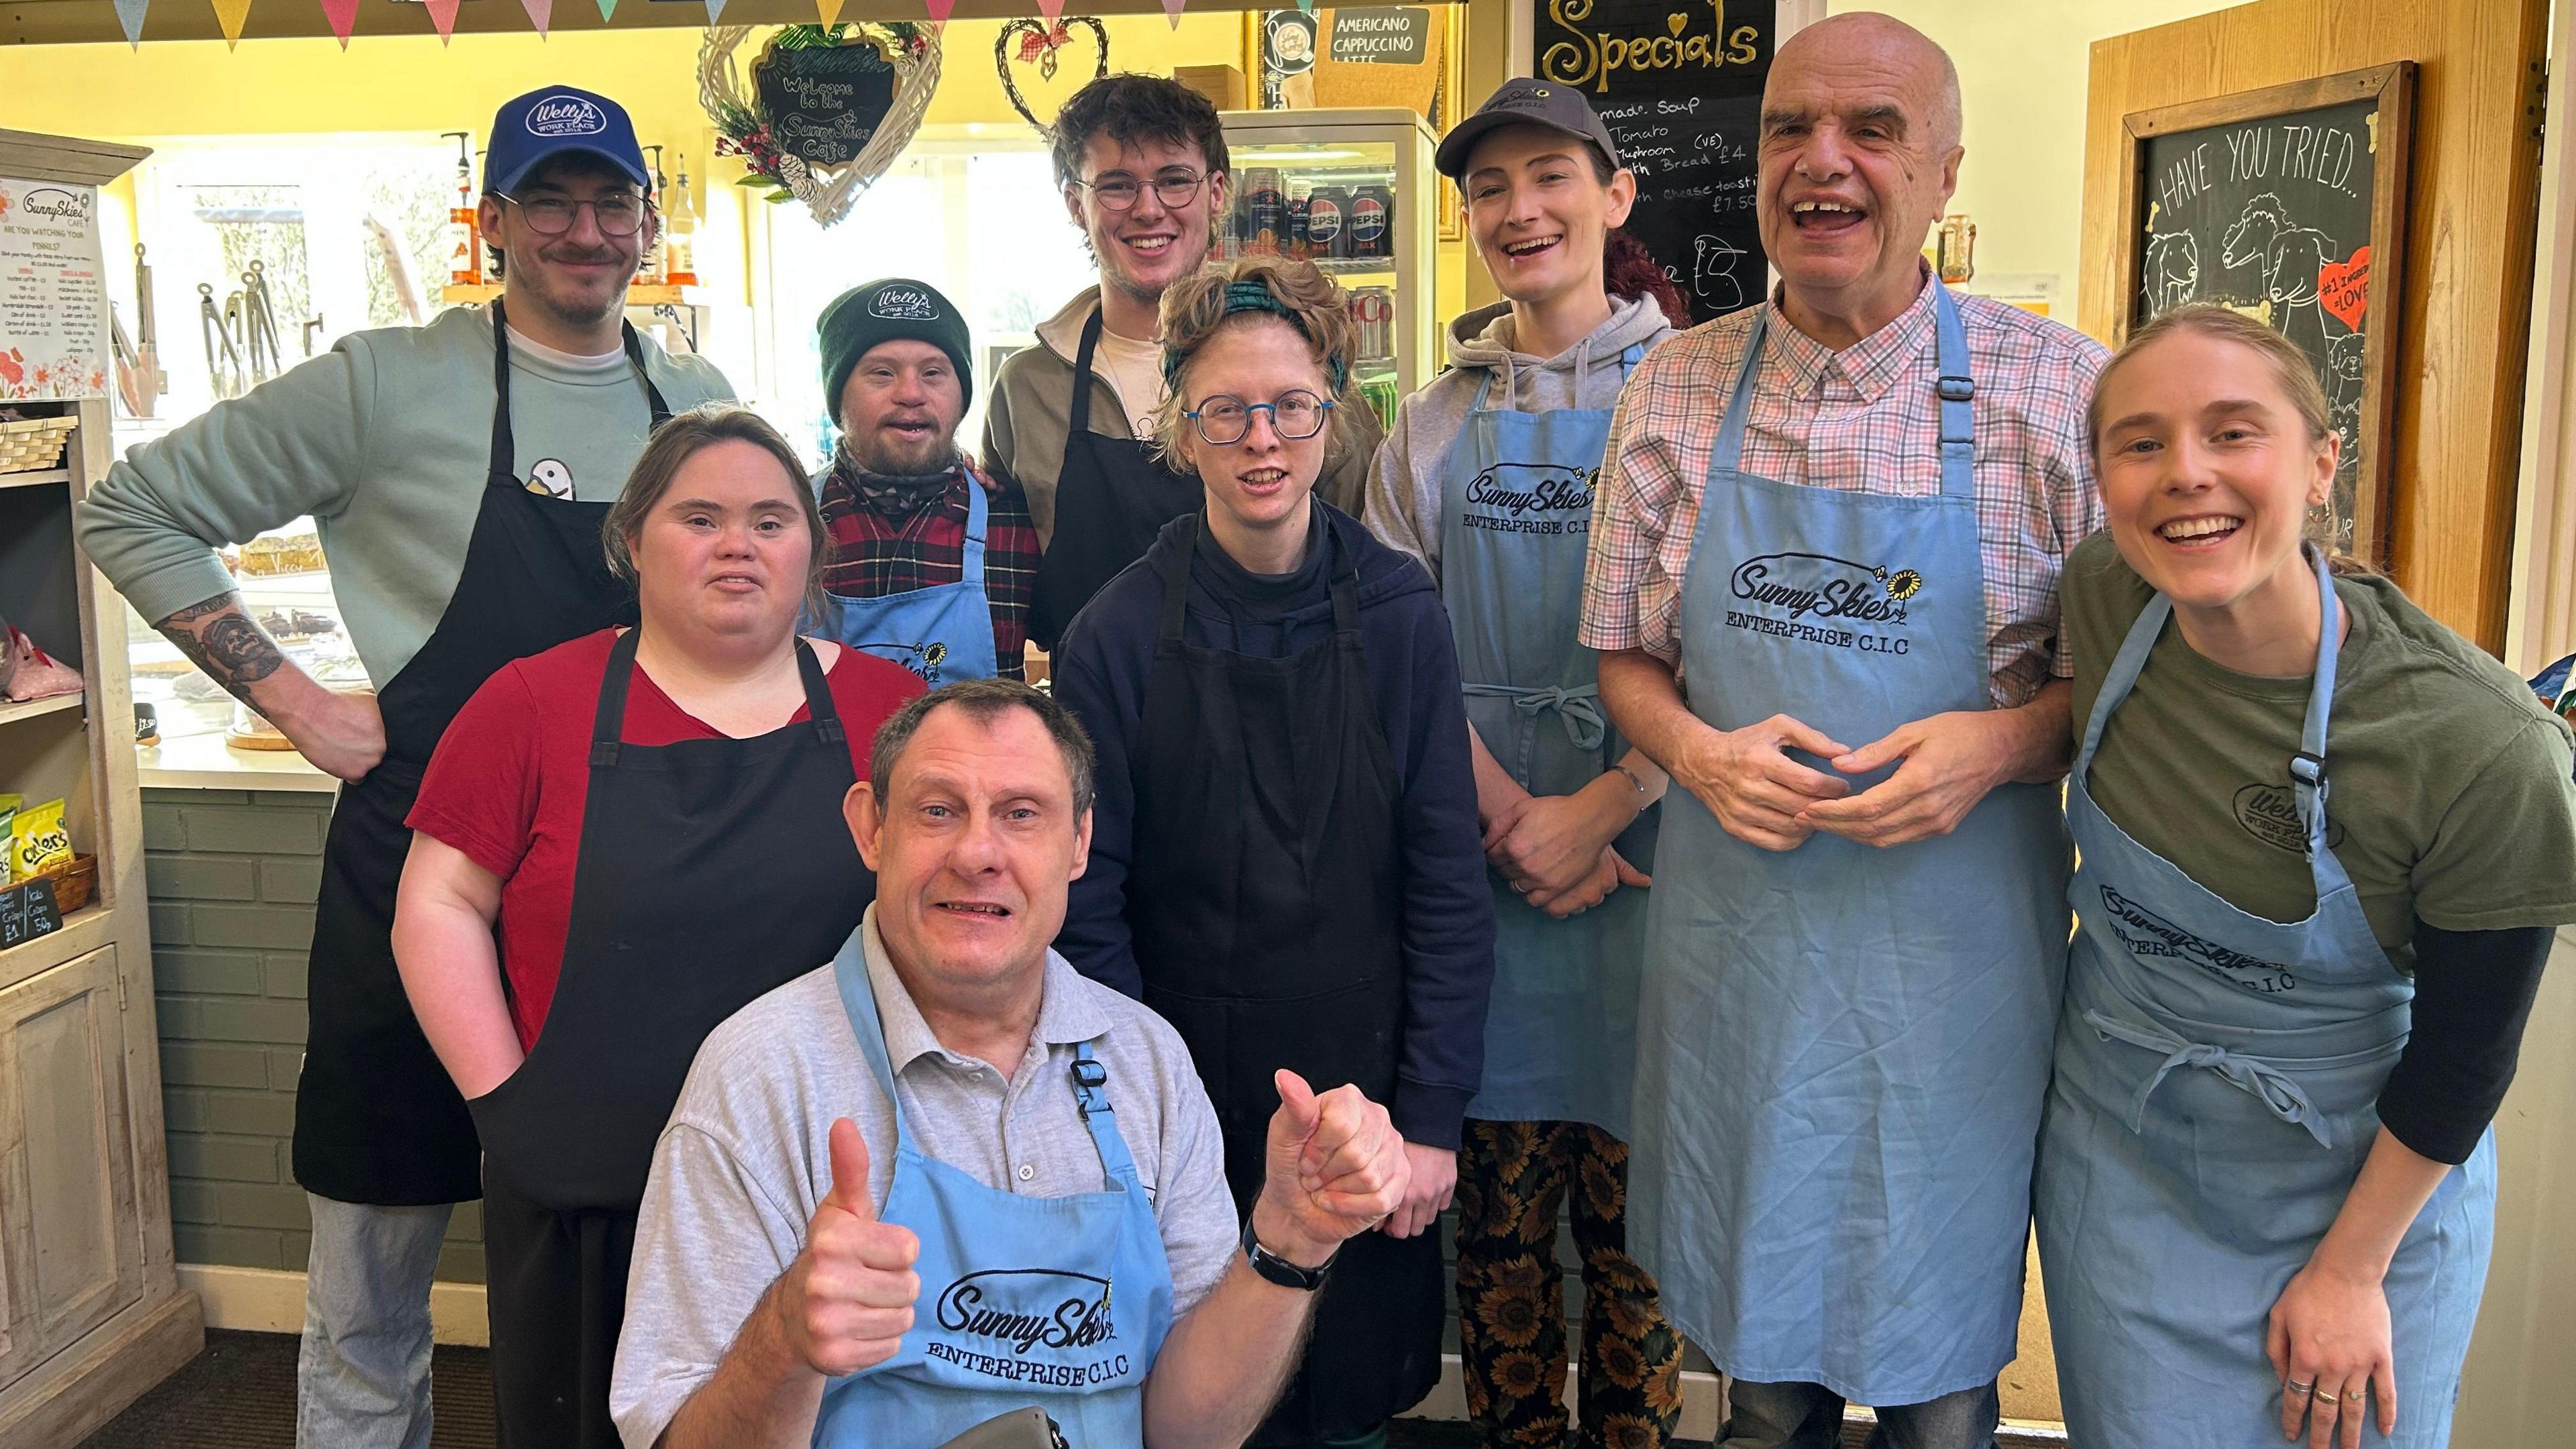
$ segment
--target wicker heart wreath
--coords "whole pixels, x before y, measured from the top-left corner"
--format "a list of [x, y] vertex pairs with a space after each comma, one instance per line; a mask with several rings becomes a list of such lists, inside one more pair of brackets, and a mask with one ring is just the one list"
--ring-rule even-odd
[[[994, 53], [995, 68], [1006, 97], [1017, 112], [1043, 136], [1052, 136], [1051, 125], [1038, 119], [1024, 99], [1012, 76], [1012, 63], [1037, 63], [1041, 80], [1053, 80], [1059, 68], [1060, 52], [1071, 43], [1071, 27], [1086, 27], [1094, 39], [1097, 56], [1094, 81], [1109, 73], [1109, 41], [1102, 21], [1085, 15], [1060, 18], [1051, 28], [1041, 21], [1023, 17], [1007, 23], [997, 36]], [[1016, 58], [1013, 52], [1014, 38], [1018, 41]]]
[[[847, 215], [861, 193], [891, 166], [918, 130], [936, 88], [942, 66], [941, 25], [869, 23], [789, 26], [774, 36], [753, 66], [754, 85], [746, 91], [733, 57], [751, 27], [711, 26], [702, 43], [698, 75], [702, 107], [718, 129], [717, 154], [744, 156], [751, 171], [738, 184], [769, 187], [768, 202], [802, 201], [818, 223], [828, 227]], [[782, 114], [760, 82], [760, 72], [784, 53], [825, 51], [842, 47], [867, 47], [892, 68], [892, 101], [856, 153], [837, 165], [807, 159], [817, 153], [816, 136], [829, 148], [831, 132], [803, 114]], [[844, 113], [839, 133], [846, 137], [857, 123]], [[869, 60], [881, 82], [886, 67]]]

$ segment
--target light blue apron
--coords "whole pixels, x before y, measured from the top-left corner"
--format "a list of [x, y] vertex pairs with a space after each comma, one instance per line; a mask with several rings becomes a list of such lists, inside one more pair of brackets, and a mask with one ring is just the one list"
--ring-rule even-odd
[[893, 1359], [826, 1386], [812, 1441], [819, 1449], [928, 1449], [993, 1416], [1035, 1404], [1057, 1421], [1073, 1449], [1134, 1449], [1142, 1443], [1142, 1387], [1172, 1322], [1173, 1287], [1157, 1220], [1103, 1089], [1107, 1076], [1086, 1042], [1078, 1046], [1069, 1081], [1110, 1182], [1106, 1191], [1042, 1199], [991, 1187], [921, 1152], [904, 1121], [864, 956], [862, 925], [833, 963], [842, 1003], [878, 1082], [895, 1106], [898, 1138], [893, 1178], [879, 1218], [911, 1229], [920, 1239], [916, 1320]]
[[[1469, 721], [1500, 765], [1532, 795], [1568, 795], [1602, 774], [1627, 748], [1608, 728], [1599, 706], [1595, 651], [1577, 644], [1593, 491], [1608, 436], [1610, 408], [1566, 408], [1537, 413], [1485, 407], [1494, 374], [1487, 370], [1444, 468], [1441, 590], [1455, 631]], [[1466, 1115], [1479, 1120], [1588, 1122], [1624, 1140], [1628, 1131], [1639, 973], [1644, 953], [1646, 895], [1625, 887], [1579, 917], [1555, 920], [1514, 893], [1501, 873], [1488, 869], [1497, 927], [1496, 968], [1486, 1023], [1486, 1076]], [[1650, 808], [1614, 842], [1624, 859], [1650, 873], [1657, 812]], [[1622, 354], [1622, 375], [1644, 356], [1642, 345]]]
[[994, 677], [998, 671], [990, 608], [984, 585], [988, 506], [984, 489], [970, 478], [967, 490], [970, 501], [958, 581], [874, 598], [853, 598], [827, 594], [825, 614], [809, 632], [906, 666], [934, 689], [951, 682]]
[[[2280, 1383], [2264, 1354], [2268, 1313], [2341, 1209], [2379, 1130], [2375, 1102], [2409, 1034], [2413, 987], [2379, 947], [2349, 877], [2326, 842], [2328, 717], [2336, 681], [2339, 602], [2323, 560], [2316, 559], [2323, 627], [2300, 753], [2287, 763], [2307, 836], [2317, 907], [2307, 920], [2282, 924], [2241, 911], [2126, 834], [2093, 803], [2084, 782], [2109, 718], [2129, 693], [2172, 612], [2159, 593], [2132, 627], [2101, 688], [2068, 787], [2068, 815], [2082, 859], [2070, 893], [2078, 918], [2038, 1168], [2036, 1213], [2042, 1267], [2070, 1439], [2088, 1449], [2244, 1449], [2279, 1444]], [[2404, 1237], [2383, 1285], [2392, 1321], [2401, 1434], [2390, 1440], [2369, 1420], [2362, 1441], [2434, 1449], [2449, 1444], [2452, 1407], [2491, 1252], [2496, 1158], [2490, 1131], [2463, 1167], [2448, 1174]]]
[[[1868, 1406], [1907, 1405], [1987, 1384], [2014, 1357], [2036, 1139], [2065, 954], [2068, 848], [2055, 786], [2004, 784], [1946, 836], [1884, 850], [1820, 832], [1785, 854], [1739, 842], [1685, 789], [1668, 794], [1650, 906], [1631, 1173], [1631, 1241], [1661, 1286], [1665, 1315], [1728, 1373], [1753, 1382], [1815, 1382]], [[1917, 498], [1788, 484], [1738, 468], [1767, 318], [1757, 318], [1715, 448], [1682, 604], [1683, 679], [1693, 713], [1715, 730], [1737, 730], [1784, 712], [1854, 749], [1936, 712], [1989, 709], [1988, 624], [1973, 492], [1973, 422], [1966, 339], [1946, 290], [1937, 297], [1942, 491]]]

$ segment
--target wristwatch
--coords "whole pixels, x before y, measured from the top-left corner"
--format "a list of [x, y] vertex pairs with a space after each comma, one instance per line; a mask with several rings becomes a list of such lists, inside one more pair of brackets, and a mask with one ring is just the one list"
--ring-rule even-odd
[[1308, 1292], [1321, 1289], [1332, 1261], [1311, 1268], [1302, 1267], [1272, 1253], [1259, 1242], [1251, 1220], [1247, 1216], [1241, 1240], [1242, 1246], [1255, 1272], [1271, 1283]]

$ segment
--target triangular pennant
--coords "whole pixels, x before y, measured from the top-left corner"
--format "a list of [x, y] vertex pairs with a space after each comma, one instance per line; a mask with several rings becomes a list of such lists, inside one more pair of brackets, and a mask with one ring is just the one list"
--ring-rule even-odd
[[122, 28], [130, 43], [139, 51], [140, 37], [148, 0], [114, 0], [115, 9]]
[[926, 0], [926, 9], [933, 21], [945, 25], [954, 9], [955, 0]]
[[843, 0], [817, 0], [817, 10], [821, 24], [827, 28], [836, 24], [838, 16], [843, 8]]
[[247, 16], [250, 0], [213, 0], [213, 6], [223, 34], [229, 47], [237, 48]]
[[718, 24], [727, 0], [705, 0], [708, 17], [708, 25], [712, 27]]
[[520, 0], [541, 39], [546, 36], [550, 25], [553, 0]]
[[422, 0], [430, 15], [443, 44], [451, 43], [460, 0]]
[[1314, 13], [1315, 5], [1315, 0], [1298, 0], [1299, 8], [1301, 12], [1310, 16]]
[[358, 0], [319, 0], [334, 34], [345, 52], [349, 44], [353, 33]]
[[598, 0], [599, 9], [604, 22], [612, 19], [617, 0]]
[[1183, 11], [1185, 0], [1163, 0], [1164, 6], [1172, 28], [1177, 30]]
[[1041, 14], [1050, 25], [1056, 24], [1061, 18], [1066, 0], [1037, 0], [1038, 8]]

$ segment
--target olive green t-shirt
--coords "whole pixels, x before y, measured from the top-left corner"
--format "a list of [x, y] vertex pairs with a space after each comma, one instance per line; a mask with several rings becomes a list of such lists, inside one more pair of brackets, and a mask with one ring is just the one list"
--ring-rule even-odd
[[[2341, 647], [2328, 731], [2328, 845], [2353, 880], [2375, 936], [2400, 970], [2411, 970], [2414, 920], [2454, 932], [2576, 923], [2576, 737], [2507, 668], [2422, 612], [2387, 578], [2355, 575], [2335, 582], [2352, 626]], [[2224, 669], [2196, 653], [2169, 621], [2129, 695], [2108, 721], [2087, 782], [2096, 804], [2129, 835], [2241, 910], [2291, 923], [2312, 914], [2315, 895], [2288, 765], [2299, 744], [2312, 678], [2266, 679]], [[2075, 662], [2073, 713], [2079, 740], [2123, 639], [2154, 594], [2101, 532], [2075, 548], [2061, 576], [2065, 637]]]

